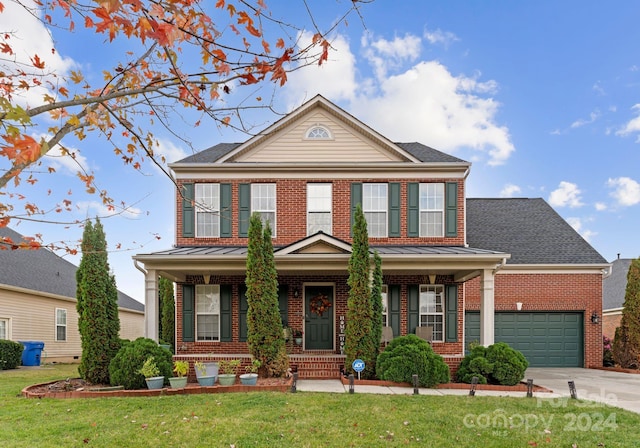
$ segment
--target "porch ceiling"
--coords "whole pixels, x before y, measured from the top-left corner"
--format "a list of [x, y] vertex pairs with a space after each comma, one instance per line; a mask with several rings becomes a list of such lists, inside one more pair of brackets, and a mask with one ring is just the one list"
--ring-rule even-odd
[[[462, 282], [479, 275], [482, 270], [499, 268], [511, 256], [505, 253], [459, 247], [438, 247], [433, 246], [415, 247], [381, 247], [370, 248], [377, 250], [382, 258], [382, 267], [385, 275], [453, 275], [455, 280]], [[151, 254], [141, 254], [133, 257], [136, 264], [143, 263], [146, 270], [155, 270], [161, 275], [177, 282], [185, 281], [187, 275], [244, 275], [246, 264], [246, 248], [218, 247], [178, 248]], [[279, 254], [275, 251], [274, 258], [278, 273], [288, 275], [316, 273], [347, 274], [350, 253], [291, 253]]]

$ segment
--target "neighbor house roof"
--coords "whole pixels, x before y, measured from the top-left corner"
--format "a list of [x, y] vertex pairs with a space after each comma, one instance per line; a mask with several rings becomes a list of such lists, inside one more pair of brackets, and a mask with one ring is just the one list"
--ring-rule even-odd
[[[76, 299], [76, 279], [75, 275], [78, 267], [46, 248], [41, 248], [34, 250], [27, 249], [7, 250], [0, 250], [0, 284]], [[144, 312], [144, 305], [122, 292], [118, 290], [118, 307], [126, 309]], [[22, 241], [23, 236], [17, 232], [6, 227], [0, 227], [0, 236], [9, 238], [15, 242]]]
[[[394, 143], [399, 147], [409, 153], [422, 162], [435, 163], [459, 163], [465, 161], [417, 142], [411, 142], [409, 143]], [[176, 164], [207, 163], [214, 163], [241, 145], [243, 143], [220, 143], [216, 145], [189, 156], [174, 163]]]
[[555, 211], [547, 202], [540, 198], [517, 198], [477, 199], [466, 200], [467, 242], [469, 246], [499, 251], [511, 254], [508, 265], [521, 264], [607, 264], [606, 260]]
[[619, 258], [612, 262], [612, 268], [611, 275], [607, 276], [603, 281], [603, 310], [622, 308], [625, 300], [627, 281], [627, 276], [632, 260], [633, 259], [621, 259]]

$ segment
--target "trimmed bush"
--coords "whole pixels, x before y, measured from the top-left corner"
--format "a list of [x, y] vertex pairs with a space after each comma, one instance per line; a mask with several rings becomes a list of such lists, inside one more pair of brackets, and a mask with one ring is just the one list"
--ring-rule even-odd
[[4, 370], [13, 369], [17, 368], [21, 363], [22, 353], [24, 349], [23, 345], [17, 342], [12, 341], [8, 340], [0, 340], [0, 370]]
[[160, 371], [159, 375], [165, 377], [165, 383], [168, 384], [168, 378], [172, 376], [173, 363], [171, 353], [167, 350], [161, 347], [154, 341], [150, 339], [142, 337], [124, 345], [118, 352], [109, 365], [110, 383], [112, 386], [121, 385], [128, 390], [145, 388], [145, 377], [138, 372], [142, 367], [145, 361], [152, 355]]
[[428, 343], [415, 335], [410, 334], [393, 339], [382, 353], [378, 354], [376, 369], [376, 373], [379, 379], [390, 381], [411, 383], [413, 374], [418, 374], [419, 387], [432, 387], [437, 384], [449, 382], [450, 378], [449, 369], [441, 356], [435, 353]]
[[525, 372], [528, 366], [528, 362], [522, 353], [512, 348], [507, 344], [503, 342], [499, 342], [487, 347], [479, 346], [475, 346], [467, 356], [462, 361], [457, 372], [457, 377], [458, 381], [471, 384], [473, 376], [478, 377], [478, 384], [516, 385], [524, 378]]

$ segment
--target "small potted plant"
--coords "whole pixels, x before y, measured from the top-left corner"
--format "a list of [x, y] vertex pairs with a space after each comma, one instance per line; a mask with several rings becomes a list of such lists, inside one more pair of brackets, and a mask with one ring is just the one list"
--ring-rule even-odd
[[194, 364], [196, 375], [197, 380], [200, 386], [212, 386], [215, 384], [218, 374], [218, 363], [205, 363], [197, 360]]
[[187, 383], [187, 374], [189, 369], [189, 365], [188, 361], [176, 360], [174, 362], [174, 366], [173, 371], [176, 373], [177, 377], [170, 377], [169, 380], [171, 388], [184, 388]]
[[245, 374], [240, 375], [240, 379], [242, 384], [247, 385], [256, 385], [257, 383], [258, 374], [257, 372], [261, 365], [261, 361], [254, 358], [249, 365], [245, 366]]
[[149, 356], [145, 361], [142, 366], [137, 372], [143, 375], [145, 379], [148, 389], [162, 389], [164, 382], [164, 376], [160, 376], [160, 371], [157, 365], [153, 356]]
[[302, 341], [303, 333], [301, 330], [296, 330], [293, 330], [293, 334], [294, 340], [297, 345], [302, 345]]
[[235, 384], [237, 372], [242, 362], [238, 359], [232, 359], [230, 360], [223, 360], [219, 361], [219, 367], [220, 373], [218, 376], [218, 380], [221, 386], [226, 386]]

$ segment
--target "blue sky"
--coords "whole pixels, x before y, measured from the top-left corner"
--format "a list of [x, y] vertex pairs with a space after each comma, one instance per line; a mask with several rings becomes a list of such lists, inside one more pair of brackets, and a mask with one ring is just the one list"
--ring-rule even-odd
[[[332, 38], [333, 48], [327, 64], [294, 72], [284, 88], [265, 86], [262, 90], [234, 88], [229, 103], [253, 96], [274, 97], [274, 107], [283, 114], [319, 93], [394, 141], [418, 141], [473, 163], [467, 186], [467, 197], [542, 197], [608, 260], [640, 257], [640, 241], [637, 230], [640, 219], [640, 37], [640, 6], [635, 2], [562, 1], [558, 2], [378, 0], [361, 8], [364, 22], [354, 15], [338, 27]], [[131, 211], [102, 220], [112, 252], [109, 257], [119, 288], [138, 300], [143, 301], [144, 276], [132, 266], [132, 254], [168, 248], [174, 243], [174, 208], [172, 184], [157, 169], [147, 165], [141, 174], [123, 166], [101, 139], [91, 137], [84, 141], [68, 141], [110, 194], [132, 206]], [[118, 60], [126, 44], [108, 45], [102, 37], [87, 35], [80, 30], [73, 36], [54, 34], [56, 54], [49, 64], [64, 72], [79, 66], [86, 75], [98, 78], [111, 61]], [[85, 195], [65, 161], [51, 156], [47, 163], [58, 166], [57, 175], [46, 177], [26, 192], [55, 202], [72, 189], [73, 211], [57, 219], [65, 219], [106, 214], [91, 196]], [[192, 149], [169, 133], [159, 134], [162, 152], [170, 162], [223, 141], [244, 141], [248, 135], [208, 125], [194, 129], [175, 119], [175, 132], [192, 138]], [[11, 227], [24, 234], [41, 233], [45, 242], [79, 240], [83, 231], [75, 226], [22, 222]], [[37, 26], [6, 12], [0, 15], [1, 31], [18, 23], [28, 32], [24, 48], [46, 48], [46, 41]], [[308, 2], [321, 28], [335, 21], [347, 1], [315, 0]], [[267, 1], [275, 16], [309, 26], [305, 11], [293, 0]], [[279, 117], [263, 111], [246, 117], [257, 132]], [[59, 194], [58, 199], [47, 199], [49, 187]], [[67, 256], [76, 265], [80, 258]]]

